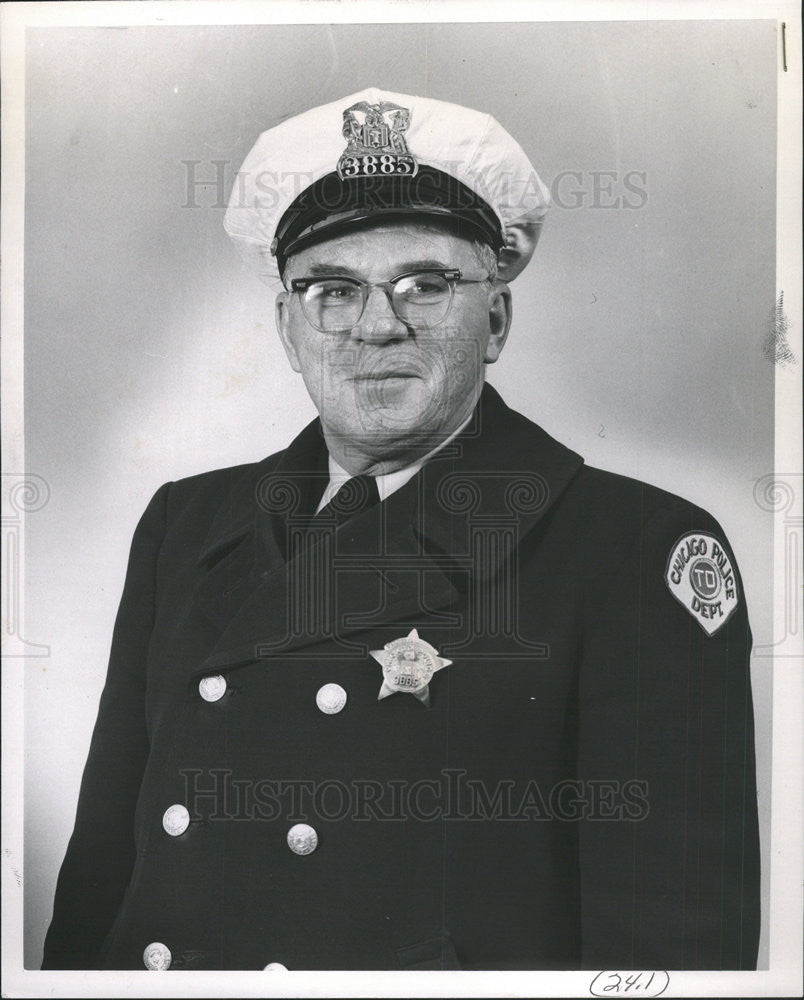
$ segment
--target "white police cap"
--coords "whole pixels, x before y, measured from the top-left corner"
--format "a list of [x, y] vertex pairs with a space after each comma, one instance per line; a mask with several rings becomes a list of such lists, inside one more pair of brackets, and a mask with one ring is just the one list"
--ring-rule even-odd
[[288, 256], [305, 245], [335, 234], [341, 229], [385, 216], [438, 216], [457, 224], [462, 235], [484, 238], [499, 254], [499, 277], [509, 281], [523, 270], [534, 252], [550, 196], [519, 143], [489, 114], [437, 100], [370, 88], [290, 118], [261, 134], [237, 174], [224, 220], [224, 228], [251, 264], [266, 278], [278, 278]]

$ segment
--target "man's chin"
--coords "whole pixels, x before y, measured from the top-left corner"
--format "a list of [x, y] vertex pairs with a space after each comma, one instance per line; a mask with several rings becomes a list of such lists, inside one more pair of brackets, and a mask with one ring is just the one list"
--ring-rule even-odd
[[441, 432], [438, 421], [424, 422], [406, 408], [396, 409], [391, 406], [379, 410], [355, 415], [354, 422], [347, 425], [340, 423], [337, 430], [330, 428], [327, 437], [332, 445], [336, 440], [348, 451], [358, 451], [378, 461], [391, 461], [395, 466], [398, 460], [404, 460], [404, 464], [408, 464], [435, 448], [446, 434]]

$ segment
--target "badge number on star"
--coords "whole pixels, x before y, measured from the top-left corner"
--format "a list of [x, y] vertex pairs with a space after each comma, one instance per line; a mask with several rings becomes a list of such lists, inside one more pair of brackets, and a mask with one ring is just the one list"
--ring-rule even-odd
[[381, 700], [395, 693], [410, 693], [426, 706], [430, 707], [429, 683], [436, 672], [450, 665], [452, 661], [441, 657], [433, 646], [418, 637], [418, 631], [414, 628], [407, 636], [389, 642], [380, 650], [372, 650], [371, 655], [382, 666], [383, 680], [377, 700]]

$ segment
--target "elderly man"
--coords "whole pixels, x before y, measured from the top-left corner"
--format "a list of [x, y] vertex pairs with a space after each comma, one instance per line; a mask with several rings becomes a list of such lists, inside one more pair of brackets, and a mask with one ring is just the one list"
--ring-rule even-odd
[[371, 89], [283, 122], [260, 137], [237, 177], [226, 218], [226, 230], [267, 278], [281, 277], [275, 321], [291, 366], [301, 375], [320, 415], [281, 454], [166, 485], [156, 492], [135, 533], [107, 677], [45, 949], [45, 968], [170, 969], [746, 969], [755, 965], [758, 933], [758, 846], [747, 612], [737, 565], [719, 526], [707, 512], [656, 488], [592, 468], [506, 404], [483, 378], [505, 345], [512, 317], [510, 284], [532, 256], [548, 196], [522, 148], [489, 115], [437, 101]]

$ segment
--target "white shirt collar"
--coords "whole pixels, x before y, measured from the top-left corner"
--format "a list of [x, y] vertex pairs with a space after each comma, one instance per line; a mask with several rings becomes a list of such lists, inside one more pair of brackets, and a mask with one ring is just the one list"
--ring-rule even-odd
[[[381, 502], [415, 476], [422, 466], [459, 434], [467, 425], [471, 419], [472, 413], [452, 433], [429, 452], [414, 463], [406, 467], [387, 474], [375, 476]], [[330, 454], [328, 458], [330, 480], [316, 509], [316, 514], [336, 495], [341, 487], [348, 479], [353, 478]]]

